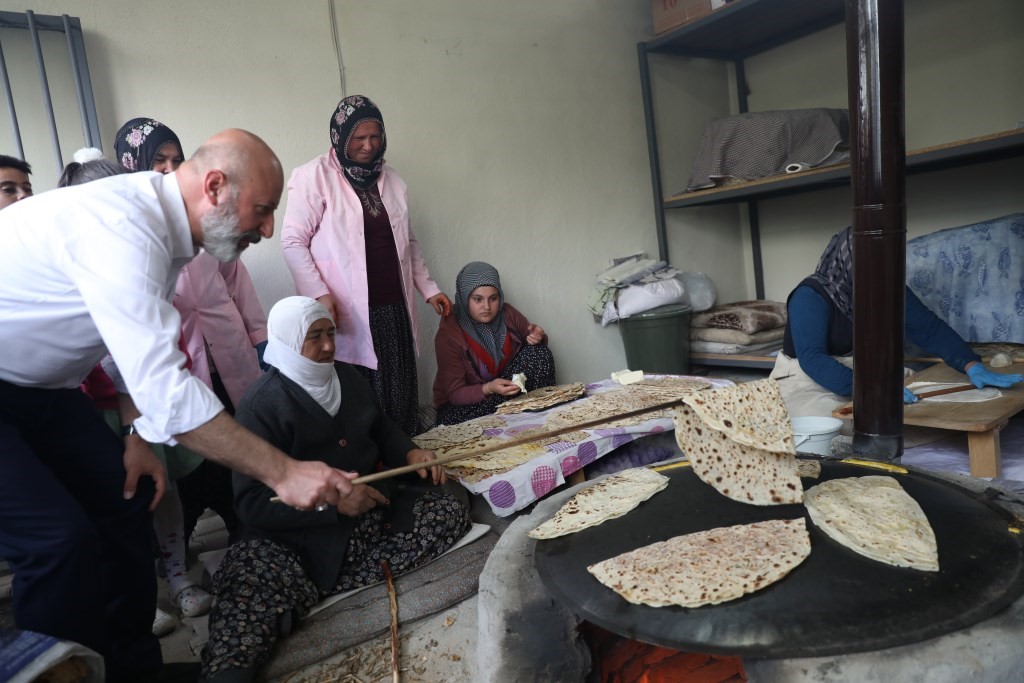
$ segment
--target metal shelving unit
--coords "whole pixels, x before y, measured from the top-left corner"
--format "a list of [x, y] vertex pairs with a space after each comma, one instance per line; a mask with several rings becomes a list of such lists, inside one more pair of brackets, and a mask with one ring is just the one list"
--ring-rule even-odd
[[[756, 296], [764, 299], [764, 284], [758, 212], [758, 200], [847, 185], [851, 182], [848, 163], [797, 173], [665, 197], [662, 187], [648, 54], [664, 54], [731, 61], [735, 67], [739, 113], [747, 112], [744, 59], [844, 21], [845, 0], [737, 0], [701, 19], [650, 41], [638, 43], [638, 53], [660, 259], [668, 261], [665, 215], [668, 210], [716, 204], [747, 202]], [[916, 174], [1024, 155], [1024, 130], [1018, 129], [908, 152], [907, 174]]]

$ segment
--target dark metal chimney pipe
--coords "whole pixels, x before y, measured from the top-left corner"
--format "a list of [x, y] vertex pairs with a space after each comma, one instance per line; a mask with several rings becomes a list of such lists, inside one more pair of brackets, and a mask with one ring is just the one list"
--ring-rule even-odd
[[904, 0], [846, 0], [848, 94], [851, 123], [852, 226], [854, 273], [854, 455], [887, 461], [902, 455], [903, 375], [906, 228], [904, 110]]

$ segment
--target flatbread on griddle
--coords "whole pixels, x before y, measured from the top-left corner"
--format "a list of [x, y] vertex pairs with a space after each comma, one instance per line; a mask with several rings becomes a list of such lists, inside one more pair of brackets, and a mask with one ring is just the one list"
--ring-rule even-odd
[[647, 546], [589, 566], [588, 571], [602, 583], [632, 603], [657, 607], [675, 605], [692, 608], [723, 603], [756, 591], [782, 579], [809, 555], [811, 548], [805, 521], [802, 517], [797, 519], [768, 521], [714, 529], [681, 536]]
[[795, 446], [790, 418], [776, 381], [771, 378], [728, 387], [688, 394], [683, 399], [699, 416], [706, 425], [727, 435], [732, 441], [759, 449], [779, 453], [795, 453]]
[[709, 427], [688, 405], [675, 408], [675, 426], [677, 443], [686, 454], [696, 475], [728, 498], [741, 502], [757, 505], [774, 505], [800, 503], [803, 499], [803, 490], [798, 471], [797, 460], [794, 453], [779, 453], [757, 448], [734, 441], [725, 434]]
[[670, 478], [646, 468], [631, 468], [608, 477], [580, 491], [562, 506], [553, 517], [529, 532], [528, 536], [538, 539], [548, 539], [576, 532], [624, 515], [640, 504], [668, 486]]
[[836, 542], [868, 558], [891, 565], [929, 571], [939, 571], [937, 544], [932, 528], [919, 504], [904, 489], [893, 477], [876, 475], [829, 480], [807, 490], [805, 497], [805, 503], [812, 521]]

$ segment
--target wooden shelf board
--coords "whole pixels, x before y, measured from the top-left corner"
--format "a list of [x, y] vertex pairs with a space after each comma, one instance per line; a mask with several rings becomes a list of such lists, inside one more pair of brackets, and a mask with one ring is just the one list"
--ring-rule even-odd
[[731, 3], [694, 22], [685, 25], [647, 42], [647, 51], [717, 59], [736, 59], [750, 56], [843, 21], [845, 14], [845, 0], [736, 0]]
[[[674, 195], [664, 199], [665, 208], [670, 209], [767, 198], [850, 184], [850, 168], [849, 163], [813, 169], [799, 173], [776, 176]], [[1015, 129], [988, 135], [956, 141], [912, 151], [907, 154], [906, 167], [909, 175], [1015, 156], [1024, 155], [1024, 129]]]
[[775, 356], [765, 356], [730, 354], [717, 354], [692, 352], [689, 357], [692, 364], [721, 366], [742, 367], [760, 369], [773, 369], [775, 362]]

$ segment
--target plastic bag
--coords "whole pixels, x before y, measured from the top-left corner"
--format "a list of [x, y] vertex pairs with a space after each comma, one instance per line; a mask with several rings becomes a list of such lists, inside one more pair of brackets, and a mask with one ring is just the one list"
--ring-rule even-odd
[[631, 285], [621, 290], [618, 294], [616, 304], [618, 316], [622, 318], [648, 311], [659, 306], [682, 303], [690, 304], [684, 284], [678, 278], [670, 278], [642, 285]]
[[679, 276], [689, 297], [693, 312], [699, 312], [707, 310], [714, 306], [717, 295], [716, 289], [712, 281], [707, 275], [697, 272], [684, 272]]

